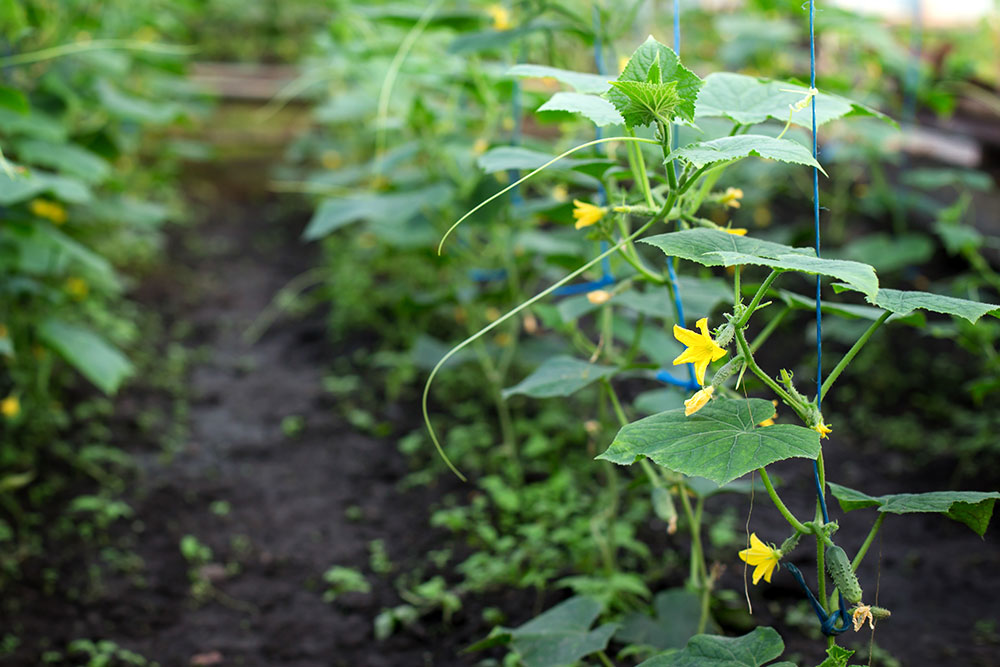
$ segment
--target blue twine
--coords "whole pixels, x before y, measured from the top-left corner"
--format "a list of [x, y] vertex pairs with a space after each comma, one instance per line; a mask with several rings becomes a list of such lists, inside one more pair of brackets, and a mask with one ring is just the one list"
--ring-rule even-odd
[[[797, 568], [790, 563], [784, 563], [785, 567], [791, 572], [807, 595], [820, 622], [822, 634], [830, 636], [842, 633], [849, 628], [849, 619], [843, 594], [838, 591], [838, 609], [827, 614], [824, 607], [816, 600]], [[821, 278], [817, 275], [815, 304], [817, 359], [816, 396], [817, 408], [821, 410], [823, 377], [822, 368], [822, 323], [821, 300]], [[820, 215], [818, 181], [819, 168], [813, 167], [813, 203], [815, 250], [818, 258], [820, 255]], [[810, 58], [810, 87], [816, 89], [815, 32], [815, 0], [810, 0], [809, 6]], [[829, 514], [819, 474], [818, 460], [813, 460], [814, 483], [824, 523], [829, 523]], [[812, 129], [812, 150], [814, 159], [818, 159], [818, 146], [816, 114], [816, 95], [811, 98]], [[841, 623], [840, 628], [836, 624], [838, 619]], [[818, 573], [822, 577], [825, 573]]]
[[[816, 292], [815, 305], [817, 360], [816, 394], [817, 408], [821, 410], [822, 388], [822, 323], [821, 300], [821, 278], [817, 274], [816, 281]], [[818, 258], [820, 255], [820, 215], [818, 181], [819, 170], [814, 166], [813, 171], [813, 203], [815, 250]], [[810, 55], [810, 87], [816, 89], [815, 34], [814, 30], [815, 0], [810, 0], [809, 7]], [[813, 460], [814, 478], [818, 498], [824, 523], [830, 522], [824, 494], [819, 475], [818, 462]], [[812, 150], [814, 159], [818, 159], [817, 125], [816, 120], [816, 96], [812, 96], [811, 101], [812, 127]]]

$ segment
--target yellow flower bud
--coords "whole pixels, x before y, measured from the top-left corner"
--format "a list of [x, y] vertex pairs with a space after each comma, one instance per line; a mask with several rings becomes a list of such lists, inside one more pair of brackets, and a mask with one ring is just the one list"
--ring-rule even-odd
[[742, 189], [730, 187], [726, 190], [721, 199], [721, 203], [725, 206], [733, 208], [740, 208], [741, 204], [739, 200], [744, 196]]
[[602, 305], [611, 299], [611, 293], [605, 290], [599, 289], [587, 293], [587, 298], [590, 303], [594, 305]]
[[65, 208], [58, 203], [39, 198], [32, 200], [29, 204], [29, 209], [33, 215], [50, 220], [55, 224], [60, 225], [66, 222], [67, 218], [67, 214]]
[[594, 224], [601, 220], [605, 212], [604, 208], [578, 200], [574, 200], [574, 207], [573, 216], [576, 221], [575, 228], [580, 229]]
[[512, 27], [511, 19], [509, 11], [503, 6], [499, 4], [492, 4], [486, 10], [493, 21], [493, 27], [495, 30], [502, 31], [510, 30]]
[[89, 287], [86, 281], [78, 277], [69, 277], [65, 282], [65, 290], [74, 300], [82, 300], [89, 294]]
[[12, 419], [16, 417], [20, 414], [21, 408], [19, 398], [16, 396], [11, 395], [0, 401], [0, 412], [6, 419]]
[[684, 401], [685, 411], [685, 415], [689, 416], [695, 413], [704, 407], [711, 399], [714, 393], [714, 387], [710, 385], [696, 392], [692, 397]]

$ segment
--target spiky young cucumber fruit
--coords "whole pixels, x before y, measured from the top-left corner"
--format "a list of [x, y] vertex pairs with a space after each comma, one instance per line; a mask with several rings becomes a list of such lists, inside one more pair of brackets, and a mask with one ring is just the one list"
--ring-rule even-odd
[[860, 603], [863, 593], [861, 586], [854, 572], [846, 552], [840, 546], [834, 546], [826, 549], [826, 569], [834, 583], [847, 601], [853, 604]]

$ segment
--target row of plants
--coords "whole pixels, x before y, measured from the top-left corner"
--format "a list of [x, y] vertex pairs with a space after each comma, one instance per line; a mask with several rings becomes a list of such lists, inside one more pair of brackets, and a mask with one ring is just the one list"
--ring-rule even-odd
[[[292, 148], [274, 187], [319, 196], [305, 239], [323, 241], [324, 262], [288, 287], [283, 303], [303, 290], [328, 303], [334, 339], [376, 332], [378, 346], [365, 360], [343, 361], [329, 381], [354, 425], [385, 434], [377, 404], [415, 399], [429, 370], [423, 410], [431, 430], [416, 429], [399, 442], [415, 463], [409, 484], [443, 484], [441, 464], [427, 455], [433, 443], [455, 473], [468, 474], [477, 492], [447, 493], [430, 520], [467, 546], [430, 554], [423, 584], [411, 572], [396, 579], [405, 604], [380, 616], [378, 636], [436, 609], [449, 614], [469, 594], [504, 587], [568, 590], [574, 596], [518, 629], [498, 627], [478, 648], [509, 646], [508, 664], [568, 664], [587, 658], [611, 665], [612, 640], [623, 663], [692, 664], [722, 651], [744, 651], [754, 666], [779, 658], [783, 642], [769, 627], [732, 640], [707, 633], [740, 628], [741, 596], [722, 585], [720, 564], [746, 561], [753, 584], [769, 581], [781, 564], [800, 585], [830, 642], [824, 665], [846, 665], [852, 652], [833, 644], [836, 634], [887, 617], [853, 575], [889, 513], [938, 512], [985, 532], [997, 494], [960, 492], [874, 496], [825, 481], [822, 444], [830, 434], [877, 435], [885, 444], [913, 448], [912, 431], [927, 427], [907, 411], [912, 374], [884, 367], [884, 355], [903, 336], [955, 339], [967, 354], [947, 352], [951, 377], [972, 370], [963, 396], [922, 388], [937, 415], [954, 416], [920, 450], [965, 458], [991, 451], [989, 413], [978, 418], [974, 437], [965, 418], [993, 392], [997, 307], [987, 240], [974, 230], [970, 191], [993, 189], [989, 179], [973, 171], [908, 166], [885, 142], [899, 127], [875, 108], [905, 112], [907, 93], [940, 112], [954, 107], [953, 73], [971, 67], [971, 47], [912, 78], [908, 32], [893, 33], [872, 20], [825, 8], [818, 20], [820, 92], [796, 82], [808, 64], [808, 35], [798, 3], [757, 2], [738, 14], [684, 12], [684, 58], [651, 37], [634, 51], [636, 23], [667, 31], [668, 18], [637, 2], [618, 12], [578, 3], [524, 2], [513, 6], [344, 7], [303, 79], [329, 82], [326, 92], [314, 87], [316, 130]], [[715, 499], [725, 492], [765, 494], [788, 524], [787, 535], [742, 535]], [[815, 516], [792, 514], [767, 468], [788, 458], [813, 459], [819, 495]], [[828, 519], [829, 495], [845, 510], [877, 509], [864, 543], [837, 545], [837, 523]], [[800, 337], [816, 307], [814, 275], [822, 278], [826, 381], [815, 387], [815, 340]], [[813, 169], [821, 170], [823, 257], [811, 249]], [[954, 257], [952, 273], [924, 276], [918, 266], [940, 256]], [[809, 149], [812, 105], [823, 133], [819, 162]], [[817, 575], [803, 575], [789, 558], [799, 561], [812, 542]], [[819, 401], [834, 384], [845, 393], [827, 408]]]
[[[49, 538], [94, 537], [111, 521], [132, 514], [121, 498], [129, 458], [113, 441], [109, 425], [114, 409], [111, 399], [138, 367], [152, 373], [152, 359], [159, 354], [143, 343], [159, 324], [128, 298], [138, 279], [161, 259], [164, 224], [183, 218], [183, 206], [175, 187], [181, 161], [204, 156], [201, 145], [167, 135], [167, 129], [194, 122], [207, 109], [205, 99], [185, 79], [185, 64], [192, 49], [174, 45], [170, 22], [157, 3], [32, 1], [5, 4], [0, 17], [3, 39], [0, 71], [0, 433], [0, 583], [18, 575], [24, 559], [41, 555]], [[150, 415], [144, 427], [166, 436], [172, 415]], [[156, 365], [156, 380], [177, 384], [180, 372]], [[169, 356], [173, 363], [184, 355], [175, 349]], [[53, 502], [62, 510], [53, 520]]]

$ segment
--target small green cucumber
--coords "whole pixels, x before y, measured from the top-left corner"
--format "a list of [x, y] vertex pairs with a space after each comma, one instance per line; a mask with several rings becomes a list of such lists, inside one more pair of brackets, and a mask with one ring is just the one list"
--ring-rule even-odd
[[826, 569], [834, 583], [847, 601], [853, 604], [857, 604], [861, 601], [863, 593], [862, 589], [851, 565], [851, 561], [844, 550], [837, 545], [826, 549]]

